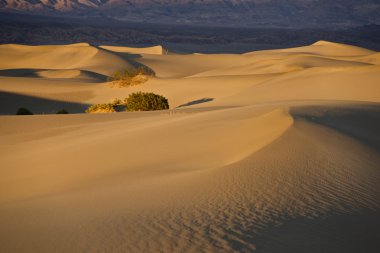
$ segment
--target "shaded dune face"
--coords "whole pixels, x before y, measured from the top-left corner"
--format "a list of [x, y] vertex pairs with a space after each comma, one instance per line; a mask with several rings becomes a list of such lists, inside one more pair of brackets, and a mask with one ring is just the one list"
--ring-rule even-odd
[[[114, 69], [131, 67], [131, 64], [115, 54], [111, 54], [101, 49], [82, 43], [63, 46], [32, 46], [12, 45], [14, 44], [0, 46], [1, 56], [0, 68], [3, 69], [18, 69], [16, 68], [45, 69], [61, 70], [74, 69], [86, 70], [102, 74], [111, 74]], [[106, 61], [108, 70], [108, 72], [105, 68], [104, 64]]]
[[[11, 114], [20, 104], [38, 113], [51, 113], [66, 105], [75, 115], [0, 116], [0, 252], [301, 252], [377, 252], [380, 246], [380, 170], [380, 142], [379, 138], [380, 120], [380, 82], [379, 54], [370, 50], [327, 42], [319, 42], [307, 47], [256, 52], [240, 55], [164, 55], [161, 47], [141, 49], [102, 46], [98, 48], [85, 44], [28, 47], [16, 45], [0, 45], [0, 114]], [[146, 91], [161, 94], [168, 98], [171, 109], [167, 111], [102, 114], [93, 115], [79, 114], [89, 104], [109, 102], [113, 98], [123, 98], [134, 91]], [[155, 77], [139, 87], [112, 88], [104, 81], [114, 70], [144, 66], [155, 71]]]

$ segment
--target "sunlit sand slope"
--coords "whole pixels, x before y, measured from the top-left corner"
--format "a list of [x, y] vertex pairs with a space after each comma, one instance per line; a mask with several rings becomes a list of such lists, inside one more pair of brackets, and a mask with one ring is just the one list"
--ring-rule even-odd
[[[167, 55], [158, 52], [161, 47], [138, 49], [118, 47], [94, 47], [84, 43], [64, 46], [36, 46], [0, 45], [0, 114], [0, 131], [0, 252], [280, 252], [378, 252], [380, 245], [380, 105], [380, 53], [360, 48], [327, 42], [318, 42], [309, 46], [298, 48], [255, 52], [239, 55]], [[148, 91], [163, 95], [169, 99], [170, 111], [99, 114], [95, 115], [81, 114], [89, 104], [109, 102], [113, 98], [123, 98], [134, 91]], [[153, 70], [156, 76], [142, 85], [125, 88], [113, 88], [105, 81], [114, 71], [134, 68], [143, 65]], [[41, 115], [65, 108], [75, 114], [55, 115], [11, 116], [22, 105]]]
[[102, 48], [110, 51], [123, 53], [138, 54], [148, 54], [161, 55], [165, 52], [162, 46], [157, 46], [142, 48], [121, 47], [116, 46], [99, 46]]

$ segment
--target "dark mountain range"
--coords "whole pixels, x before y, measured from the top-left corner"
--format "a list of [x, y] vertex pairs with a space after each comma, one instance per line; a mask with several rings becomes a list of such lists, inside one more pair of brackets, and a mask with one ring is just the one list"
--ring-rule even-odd
[[0, 11], [5, 12], [23, 12], [56, 16], [85, 17], [106, 17], [119, 20], [152, 23], [161, 23], [194, 24], [211, 26], [270, 27], [321, 27], [338, 28], [374, 24], [380, 24], [380, 0], [250, 0], [131, 0], [0, 0]]
[[12, 43], [32, 45], [43, 44], [61, 44], [87, 42], [96, 45], [106, 44], [113, 45], [139, 46], [162, 45], [170, 51], [185, 52], [224, 53], [238, 53], [256, 50], [307, 45], [322, 40], [345, 43], [364, 47], [380, 51], [380, 25], [369, 25], [345, 29], [309, 28], [247, 28], [225, 27], [209, 27], [189, 25], [147, 24], [143, 23], [125, 22], [116, 21], [111, 19], [84, 18], [56, 18], [23, 14], [4, 14], [0, 15], [0, 44]]

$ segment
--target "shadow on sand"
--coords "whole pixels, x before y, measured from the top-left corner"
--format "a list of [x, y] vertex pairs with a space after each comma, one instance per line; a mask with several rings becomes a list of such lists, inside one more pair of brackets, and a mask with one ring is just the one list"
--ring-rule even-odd
[[177, 106], [176, 108], [186, 107], [189, 106], [203, 103], [210, 102], [214, 100], [214, 98], [204, 98], [200, 99], [188, 102], [188, 103]]
[[380, 151], [380, 106], [371, 103], [359, 104], [351, 104], [353, 105], [333, 106], [312, 106], [300, 107], [291, 109], [290, 113], [296, 118], [298, 118], [322, 125], [329, 127], [348, 135], [362, 142], [379, 151]]
[[26, 108], [35, 114], [54, 114], [58, 111], [63, 109], [67, 110], [70, 114], [75, 113], [83, 113], [90, 106], [87, 104], [61, 101], [53, 100], [31, 96], [12, 93], [6, 92], [0, 92], [0, 115], [15, 115], [18, 109], [22, 107]]
[[[378, 252], [380, 245], [379, 227], [380, 225], [380, 216], [378, 212], [368, 211], [361, 211], [363, 212], [347, 214], [339, 213], [324, 217], [310, 219], [302, 217], [286, 219], [283, 224], [270, 226], [259, 234], [250, 240], [257, 244], [257, 252], [271, 252], [275, 253], [290, 252], [298, 253], [309, 252], [324, 252], [328, 253], [339, 252], [364, 252], [373, 253]], [[241, 248], [236, 247], [237, 251]]]
[[[143, 55], [139, 54], [124, 52], [117, 52], [106, 49], [101, 47], [95, 46], [98, 50], [102, 50], [107, 52], [111, 54], [114, 54], [126, 60], [135, 68], [143, 68], [145, 71], [153, 76], [157, 75], [156, 74], [154, 70], [147, 66], [135, 60], [142, 58], [142, 56]], [[119, 71], [123, 71], [122, 69]]]
[[[42, 76], [39, 72], [48, 71], [46, 72], [52, 71], [50, 72], [59, 71], [70, 71], [71, 69], [66, 70], [54, 69], [30, 69], [24, 68], [26, 69], [12, 69], [0, 70], [0, 76], [9, 77], [18, 77], [33, 78], [37, 78], [58, 79], [63, 79], [66, 81], [70, 81], [71, 78], [47, 77]], [[103, 82], [107, 81], [107, 76], [95, 72], [84, 70], [80, 70], [80, 75], [76, 77], [74, 77], [71, 79], [83, 78], [87, 77], [92, 79], [94, 83], [95, 82]]]

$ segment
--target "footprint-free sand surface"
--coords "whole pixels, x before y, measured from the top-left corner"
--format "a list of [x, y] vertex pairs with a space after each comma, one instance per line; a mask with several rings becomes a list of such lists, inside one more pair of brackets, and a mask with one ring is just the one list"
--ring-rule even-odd
[[[225, 54], [193, 54], [189, 55], [169, 54], [160, 46], [142, 49], [110, 46], [95, 47], [85, 43], [55, 46], [0, 45], [0, 252], [215, 252], [380, 252], [380, 53], [352, 46], [321, 41], [312, 45], [298, 48], [253, 52], [239, 55]], [[151, 112], [124, 112], [92, 115], [82, 113], [90, 104], [110, 102], [114, 98], [122, 99], [137, 91], [155, 92], [168, 98], [171, 110]], [[115, 71], [140, 67], [149, 67], [156, 75], [144, 84], [126, 88], [113, 88], [106, 81]], [[19, 107], [25, 107], [34, 112], [33, 116], [14, 116]], [[61, 109], [67, 109], [71, 114], [55, 115]]]

